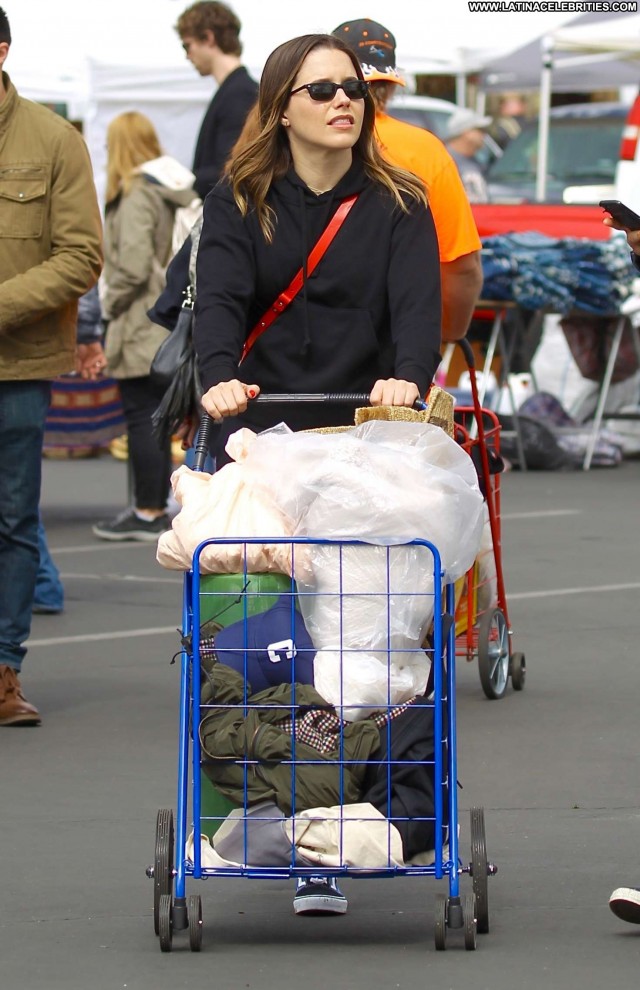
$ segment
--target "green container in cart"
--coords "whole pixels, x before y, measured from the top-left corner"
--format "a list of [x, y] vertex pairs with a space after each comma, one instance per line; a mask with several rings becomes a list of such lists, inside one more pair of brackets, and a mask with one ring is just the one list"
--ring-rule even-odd
[[[289, 594], [293, 591], [290, 577], [277, 573], [239, 574], [212, 574], [202, 575], [200, 581], [200, 625], [212, 620], [225, 627], [243, 619], [245, 615], [259, 614], [274, 605], [281, 594]], [[211, 838], [222, 824], [222, 819], [238, 806], [219, 792], [203, 771], [201, 771], [201, 832]]]
[[214, 835], [221, 825], [224, 818], [234, 809], [239, 806], [219, 792], [203, 771], [201, 771], [201, 832], [210, 838]]
[[202, 575], [200, 581], [200, 617], [201, 625], [211, 619], [225, 627], [243, 619], [245, 615], [254, 615], [262, 612], [273, 606], [280, 595], [293, 592], [291, 577], [278, 573], [241, 574], [212, 574]]

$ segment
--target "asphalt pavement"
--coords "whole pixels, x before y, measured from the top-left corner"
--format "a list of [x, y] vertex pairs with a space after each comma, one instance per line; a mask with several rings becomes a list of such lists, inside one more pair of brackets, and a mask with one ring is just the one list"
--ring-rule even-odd
[[159, 568], [151, 545], [102, 543], [91, 536], [90, 523], [122, 509], [126, 496], [126, 466], [106, 456], [95, 461], [44, 461], [43, 511], [51, 549], [63, 575], [67, 601], [62, 616], [35, 616], [22, 678], [27, 697], [42, 711], [40, 728], [3, 729], [0, 735], [0, 984], [3, 990], [164, 990], [170, 988], [285, 990], [292, 988], [490, 988], [494, 990], [565, 990], [636, 986], [640, 962], [640, 929], [616, 920], [607, 905], [614, 886], [640, 884], [640, 762], [638, 758], [640, 531], [638, 520], [640, 461], [627, 461], [619, 468], [566, 473], [510, 472], [503, 477], [502, 517], [506, 587], [516, 648], [527, 655], [527, 687], [496, 702], [484, 699], [475, 664], [460, 664], [458, 677], [461, 857], [469, 859], [469, 806], [485, 807], [488, 854], [500, 870], [489, 882], [491, 932], [479, 937], [477, 952], [464, 952], [461, 934], [450, 934], [446, 953], [435, 952], [433, 933], [433, 898], [447, 883], [428, 878], [345, 881], [350, 910], [345, 917], [311, 918], [293, 916], [291, 882], [232, 880], [191, 881], [187, 891], [202, 893], [204, 914], [203, 951], [193, 955], [184, 934], [176, 935], [172, 954], [162, 954], [152, 928], [152, 886], [144, 871], [153, 858], [156, 813], [160, 807], [175, 807], [179, 668], [170, 662], [178, 646], [182, 585], [180, 575]]

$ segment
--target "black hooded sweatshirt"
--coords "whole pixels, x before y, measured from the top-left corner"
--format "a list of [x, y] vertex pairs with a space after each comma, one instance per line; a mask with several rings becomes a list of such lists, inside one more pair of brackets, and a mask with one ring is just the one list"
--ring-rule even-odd
[[[265, 241], [254, 210], [243, 218], [225, 181], [214, 188], [205, 201], [203, 230], [198, 251], [194, 340], [204, 389], [236, 377], [248, 384], [257, 383], [263, 392], [369, 392], [377, 379], [397, 378], [415, 383], [424, 395], [439, 364], [441, 309], [438, 245], [431, 213], [423, 205], [407, 197], [408, 213], [400, 209], [388, 191], [367, 177], [358, 160], [332, 190], [317, 197], [292, 169], [272, 185], [267, 200], [277, 216], [272, 244]], [[358, 192], [358, 199], [318, 265], [291, 304], [259, 338], [239, 370], [238, 364], [244, 341], [261, 317], [302, 267], [342, 199]], [[224, 421], [220, 443], [242, 424], [257, 430], [284, 421], [293, 429], [353, 422], [353, 409], [320, 405], [250, 405], [245, 415]]]

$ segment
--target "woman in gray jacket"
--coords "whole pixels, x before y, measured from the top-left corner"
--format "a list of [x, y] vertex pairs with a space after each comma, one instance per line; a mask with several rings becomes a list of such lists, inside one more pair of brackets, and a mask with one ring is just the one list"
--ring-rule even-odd
[[168, 331], [147, 319], [147, 314], [164, 286], [166, 266], [170, 258], [175, 211], [178, 206], [187, 206], [193, 198], [193, 174], [174, 159], [163, 155], [157, 134], [150, 120], [139, 112], [126, 112], [113, 119], [107, 131], [107, 181], [105, 223], [105, 261], [102, 290], [102, 308], [107, 327], [105, 347], [109, 373], [119, 382], [127, 429], [129, 457], [133, 486], [134, 504], [110, 522], [102, 522], [93, 527], [94, 534], [102, 539], [155, 541], [170, 525], [166, 512], [171, 470], [171, 449], [168, 441], [161, 448], [152, 434], [151, 416], [162, 397], [162, 390], [152, 382], [149, 374], [152, 358]]

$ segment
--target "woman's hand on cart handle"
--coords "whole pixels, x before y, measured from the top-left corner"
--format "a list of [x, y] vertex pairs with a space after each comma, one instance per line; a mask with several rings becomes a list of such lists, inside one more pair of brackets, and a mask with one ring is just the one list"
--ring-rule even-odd
[[222, 382], [209, 389], [202, 397], [202, 405], [205, 411], [214, 420], [218, 422], [227, 417], [235, 416], [246, 411], [248, 400], [256, 398], [260, 392], [259, 386], [254, 384], [246, 384], [236, 379], [226, 382]]
[[370, 394], [370, 402], [372, 406], [383, 405], [413, 407], [417, 400], [421, 398], [418, 387], [415, 383], [391, 378], [386, 380], [377, 380]]

